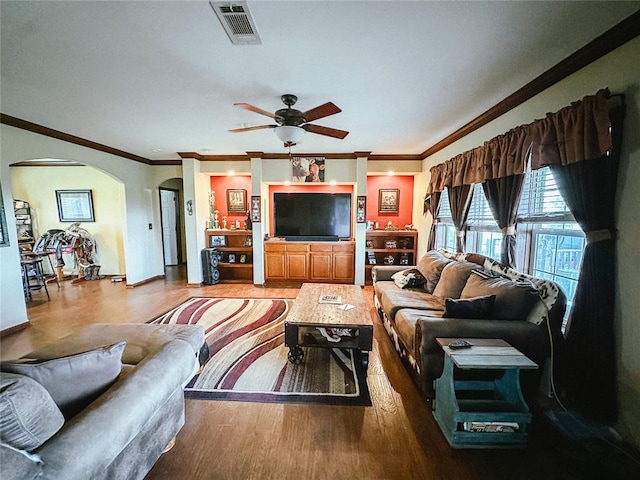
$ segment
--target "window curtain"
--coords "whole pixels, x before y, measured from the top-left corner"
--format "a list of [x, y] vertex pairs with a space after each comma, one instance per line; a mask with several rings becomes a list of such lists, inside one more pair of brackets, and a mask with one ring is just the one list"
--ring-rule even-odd
[[467, 222], [468, 215], [472, 197], [472, 185], [463, 185], [455, 187], [447, 187], [448, 191], [452, 219], [456, 230], [456, 252], [464, 252], [465, 248], [465, 242]]
[[[565, 201], [586, 236], [587, 244], [584, 253], [576, 291], [565, 334], [566, 343], [563, 380], [568, 396], [583, 413], [599, 421], [608, 422], [615, 420], [617, 412], [615, 362], [614, 308], [615, 286], [615, 202], [619, 155], [620, 136], [624, 107], [612, 110], [611, 123], [614, 142], [610, 154], [593, 159], [574, 163], [554, 164], [551, 168], [554, 178]], [[560, 158], [570, 158], [561, 152]]]
[[482, 186], [486, 197], [494, 217], [503, 234], [501, 253], [501, 264], [515, 268], [516, 250], [516, 222], [519, 204], [524, 183], [524, 174], [505, 177], [487, 180]]
[[424, 214], [430, 211], [432, 218], [432, 222], [427, 243], [427, 251], [435, 249], [436, 242], [437, 226], [442, 193], [440, 192], [435, 192], [425, 197], [424, 206]]

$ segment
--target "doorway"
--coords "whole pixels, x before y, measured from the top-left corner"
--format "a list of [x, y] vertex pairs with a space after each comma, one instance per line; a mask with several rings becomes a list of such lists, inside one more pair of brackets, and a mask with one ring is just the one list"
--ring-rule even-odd
[[179, 211], [178, 204], [179, 194], [178, 190], [162, 188], [159, 189], [160, 195], [161, 217], [164, 265], [177, 265], [182, 263], [182, 258], [179, 230]]

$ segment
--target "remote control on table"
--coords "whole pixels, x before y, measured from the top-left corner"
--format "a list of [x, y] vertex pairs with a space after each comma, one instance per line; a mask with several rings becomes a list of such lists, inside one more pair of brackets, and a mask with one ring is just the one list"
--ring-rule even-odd
[[452, 342], [447, 346], [453, 350], [458, 349], [462, 349], [471, 347], [472, 345], [471, 343], [465, 340], [460, 340]]

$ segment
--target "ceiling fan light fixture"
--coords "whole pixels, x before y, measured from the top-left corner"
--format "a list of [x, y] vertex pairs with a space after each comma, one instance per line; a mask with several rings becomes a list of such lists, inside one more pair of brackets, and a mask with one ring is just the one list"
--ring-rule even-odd
[[274, 131], [276, 135], [283, 143], [288, 144], [295, 144], [300, 143], [306, 131], [303, 128], [295, 126], [279, 126], [274, 128]]

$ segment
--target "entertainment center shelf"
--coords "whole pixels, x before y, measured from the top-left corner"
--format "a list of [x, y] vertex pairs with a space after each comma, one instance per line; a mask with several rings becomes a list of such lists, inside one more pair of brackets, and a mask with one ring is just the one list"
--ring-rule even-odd
[[417, 248], [418, 232], [411, 230], [370, 230], [366, 232], [366, 238], [365, 281], [367, 285], [372, 283], [371, 271], [374, 265], [415, 265], [417, 261]]
[[253, 257], [252, 234], [252, 230], [243, 230], [207, 229], [205, 232], [205, 245], [209, 248], [213, 248], [222, 253], [222, 257], [217, 267], [220, 272], [220, 281], [228, 283], [253, 283]]

